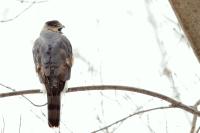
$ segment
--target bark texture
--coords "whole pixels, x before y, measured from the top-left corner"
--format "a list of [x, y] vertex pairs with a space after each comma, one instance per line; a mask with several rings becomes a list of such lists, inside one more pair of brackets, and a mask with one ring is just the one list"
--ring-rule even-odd
[[184, 32], [186, 35], [191, 44], [191, 48], [192, 47], [194, 52], [197, 57], [199, 62], [200, 62], [200, 7], [200, 0], [169, 0], [174, 11], [178, 19], [178, 20], [182, 27]]

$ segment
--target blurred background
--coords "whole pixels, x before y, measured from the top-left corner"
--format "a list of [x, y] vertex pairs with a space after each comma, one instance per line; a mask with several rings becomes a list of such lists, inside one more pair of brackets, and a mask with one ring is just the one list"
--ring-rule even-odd
[[[171, 97], [181, 101], [186, 104], [193, 105], [199, 99], [200, 89], [200, 73], [199, 64], [191, 48], [180, 27], [169, 3], [167, 0], [101, 0], [38, 0], [34, 1], [18, 0], [8, 0], [0, 2], [0, 82], [17, 90], [32, 89], [43, 89], [35, 72], [32, 54], [32, 49], [34, 41], [38, 37], [45, 22], [51, 20], [58, 20], [66, 27], [63, 31], [72, 44], [75, 58], [71, 79], [68, 83], [68, 87], [91, 85], [102, 85], [106, 84], [132, 86], [154, 91]], [[60, 133], [88, 133], [97, 130], [138, 111], [168, 105], [168, 103], [155, 98], [135, 93], [119, 91], [88, 91], [84, 92], [69, 93], [62, 96], [62, 104]], [[53, 133], [58, 131], [49, 128], [47, 123], [46, 106], [41, 107], [37, 107], [33, 105], [21, 96], [0, 98], [0, 127], [1, 133], [33, 133], [44, 132]], [[179, 109], [165, 109], [134, 116], [107, 129], [100, 132], [103, 133], [130, 133], [134, 132], [147, 133], [188, 133], [191, 127], [192, 115]], [[25, 95], [33, 102], [40, 105], [46, 103], [46, 94]], [[0, 93], [8, 92], [11, 90], [0, 86]]]

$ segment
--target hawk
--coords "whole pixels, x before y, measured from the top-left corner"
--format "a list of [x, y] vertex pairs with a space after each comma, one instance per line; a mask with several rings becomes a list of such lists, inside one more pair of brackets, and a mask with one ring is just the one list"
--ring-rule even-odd
[[59, 127], [60, 117], [61, 94], [61, 92], [64, 90], [65, 84], [70, 78], [71, 73], [71, 69], [73, 61], [73, 57], [72, 48], [70, 41], [63, 35], [61, 31], [64, 27], [60, 22], [56, 20], [51, 20], [53, 21], [47, 21], [44, 26], [41, 32], [39, 37], [35, 40], [32, 52], [33, 52], [33, 57], [36, 71], [39, 77], [40, 82], [45, 86], [47, 94], [48, 112], [48, 123], [49, 127]]

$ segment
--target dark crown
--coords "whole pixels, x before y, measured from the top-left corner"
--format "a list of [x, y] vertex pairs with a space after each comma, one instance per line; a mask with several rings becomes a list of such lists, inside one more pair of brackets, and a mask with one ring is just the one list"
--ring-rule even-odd
[[60, 22], [56, 20], [51, 20], [53, 21], [48, 21], [47, 20], [46, 25], [54, 27], [60, 27], [61, 25], [61, 23]]

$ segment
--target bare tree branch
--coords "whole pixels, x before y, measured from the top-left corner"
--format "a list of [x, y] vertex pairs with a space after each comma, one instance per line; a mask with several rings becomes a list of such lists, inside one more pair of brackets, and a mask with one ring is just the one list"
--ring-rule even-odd
[[128, 116], [121, 119], [106, 126], [102, 128], [95, 131], [90, 132], [92, 133], [96, 133], [103, 130], [107, 129], [114, 125], [124, 121], [131, 117], [139, 114], [148, 112], [162, 109], [174, 108], [176, 107], [170, 106], [162, 106], [164, 107], [159, 107], [145, 110], [139, 111], [130, 115], [128, 115]]
[[194, 115], [193, 117], [191, 130], [190, 133], [195, 133], [196, 124], [197, 120], [197, 115]]
[[[21, 96], [31, 103], [33, 105], [37, 107], [42, 107], [46, 105], [47, 105], [47, 103], [40, 105], [38, 105], [34, 103], [29, 99], [25, 96], [23, 95], [21, 95]], [[1, 83], [0, 82], [0, 86], [2, 86], [6, 88], [15, 92], [16, 92], [16, 90], [8, 86]]]
[[145, 0], [146, 12], [147, 10], [148, 18], [149, 22], [154, 30], [155, 37], [160, 50], [161, 55], [162, 59], [161, 61], [162, 73], [168, 78], [169, 82], [172, 86], [173, 92], [175, 96], [179, 101], [180, 99], [180, 93], [179, 93], [177, 88], [175, 84], [174, 77], [174, 73], [173, 71], [169, 69], [168, 63], [169, 61], [168, 56], [170, 56], [167, 50], [163, 40], [162, 39], [159, 35], [159, 28], [160, 28], [158, 23], [157, 22], [156, 18], [157, 18], [153, 13], [150, 7], [152, 1], [148, 0]]
[[[196, 124], [197, 120], [197, 116], [196, 113], [193, 117], [191, 130], [190, 133], [195, 133]], [[200, 104], [200, 100], [199, 100], [195, 103], [194, 107], [197, 111], [197, 108]]]
[[197, 133], [199, 133], [200, 127], [199, 127], [196, 132]]
[[0, 98], [11, 96], [23, 95], [27, 94], [31, 94], [42, 93], [39, 89], [35, 90], [31, 90], [17, 91], [13, 92], [3, 93], [0, 94]]
[[43, 3], [49, 1], [47, 0], [37, 1], [33, 1], [21, 0], [16, 0], [22, 3], [34, 3], [32, 2], [39, 3]]
[[75, 49], [73, 55], [74, 53], [74, 56], [78, 59], [79, 59], [84, 62], [84, 63], [88, 65], [88, 71], [94, 73], [92, 72], [97, 72], [97, 71], [93, 65], [85, 58], [83, 57], [77, 49]]
[[[186, 105], [182, 103], [181, 102], [169, 97], [159, 93], [147, 90], [134, 87], [125, 86], [109, 85], [97, 85], [95, 86], [88, 86], [72, 87], [68, 89], [67, 93], [72, 92], [83, 91], [100, 90], [117, 90], [126, 91], [135, 92], [146, 95], [158, 98], [163, 100], [172, 104], [173, 107], [175, 107], [179, 108], [196, 115], [200, 116], [200, 112], [196, 109], [193, 108], [193, 107]], [[20, 95], [31, 94], [41, 93], [42, 92], [38, 89], [36, 90], [27, 90], [19, 91], [15, 92], [3, 93], [0, 94], [0, 98], [4, 97]]]
[[0, 82], [0, 86], [2, 86], [10, 90], [14, 91], [16, 90], [8, 86], [1, 83]]
[[35, 3], [35, 1], [33, 1], [30, 5], [20, 12], [15, 16], [12, 18], [7, 19], [5, 20], [1, 20], [0, 22], [8, 22], [13, 20], [19, 17], [20, 16], [26, 11], [32, 7]]
[[[3, 20], [0, 20], [1, 23], [6, 22], [12, 21], [13, 20], [17, 18], [27, 11], [29, 9], [35, 4], [38, 3], [45, 2], [47, 1], [36, 2], [38, 1], [33, 1], [31, 2], [30, 2], [29, 6], [28, 6], [23, 10], [20, 12], [15, 16], [11, 18]], [[24, 2], [26, 1], [21, 0]], [[27, 0], [26, 2], [28, 2]]]
[[155, 131], [151, 128], [149, 120], [149, 115], [147, 115], [147, 124], [146, 125], [149, 130], [150, 133], [155, 133]]

